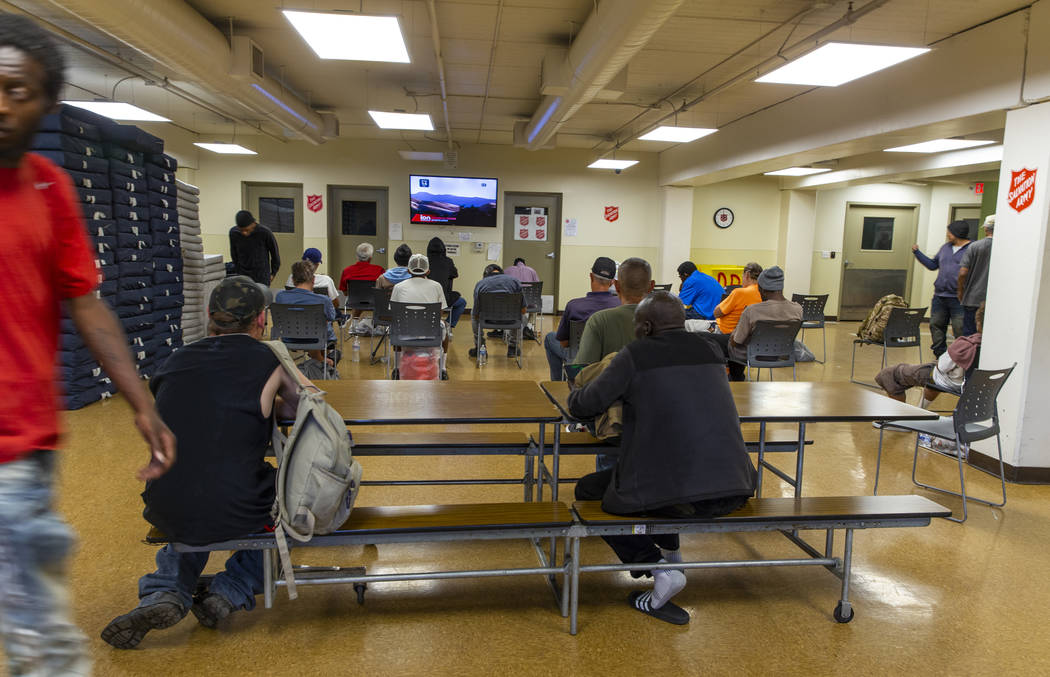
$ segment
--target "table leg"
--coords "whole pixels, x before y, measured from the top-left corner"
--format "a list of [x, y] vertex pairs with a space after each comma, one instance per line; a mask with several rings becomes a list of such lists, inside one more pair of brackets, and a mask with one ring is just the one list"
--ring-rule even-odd
[[552, 485], [551, 489], [553, 502], [558, 500], [559, 486], [559, 472], [560, 450], [560, 439], [561, 425], [555, 425], [554, 432], [552, 467]]
[[758, 462], [756, 486], [756, 497], [760, 497], [762, 492], [764, 465], [766, 430], [766, 422], [762, 421], [760, 424], [759, 449], [758, 456]]
[[538, 450], [537, 454], [536, 501], [543, 501], [544, 469], [544, 455], [545, 435], [546, 423], [540, 423], [539, 431]]
[[795, 480], [795, 497], [801, 497], [802, 493], [803, 465], [804, 457], [806, 424], [803, 422], [799, 422], [799, 433], [797, 454]]

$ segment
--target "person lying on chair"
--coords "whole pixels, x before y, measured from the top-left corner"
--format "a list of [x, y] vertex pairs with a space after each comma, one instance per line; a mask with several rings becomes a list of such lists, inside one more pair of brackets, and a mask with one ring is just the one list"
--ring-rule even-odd
[[[657, 290], [640, 301], [635, 314], [636, 340], [620, 350], [596, 380], [570, 393], [568, 403], [572, 416], [589, 419], [606, 410], [616, 399], [624, 402], [621, 447], [615, 466], [580, 478], [574, 493], [578, 500], [601, 500], [604, 511], [622, 515], [646, 514], [684, 518], [721, 516], [739, 509], [755, 493], [756, 471], [745, 449], [735, 405], [725, 374], [725, 360], [717, 345], [702, 336], [685, 331], [685, 309], [679, 300], [667, 292]], [[603, 537], [623, 563], [643, 564], [631, 574], [636, 577], [650, 574], [644, 563], [681, 562], [677, 534], [659, 535], [620, 535]], [[687, 624], [689, 613], [669, 600], [686, 586], [685, 572], [674, 569], [651, 570], [655, 582], [651, 590], [631, 592], [628, 600], [633, 608], [670, 623]]]

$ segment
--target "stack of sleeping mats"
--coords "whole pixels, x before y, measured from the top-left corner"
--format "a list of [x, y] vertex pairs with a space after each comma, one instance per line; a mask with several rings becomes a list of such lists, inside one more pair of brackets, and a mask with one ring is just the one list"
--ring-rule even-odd
[[147, 347], [147, 354], [153, 357], [153, 369], [159, 367], [168, 356], [183, 344], [182, 321], [184, 298], [182, 258], [180, 247], [179, 221], [176, 209], [176, 196], [177, 192], [175, 174], [177, 163], [173, 157], [162, 154], [148, 154], [146, 167], [150, 209], [150, 225], [153, 242], [153, 337]]
[[205, 264], [199, 216], [199, 190], [196, 186], [180, 181], [176, 181], [177, 195], [176, 203], [183, 264], [185, 305], [183, 311], [183, 341], [190, 342], [202, 338], [206, 333], [206, 306], [207, 300], [204, 296], [205, 272]]

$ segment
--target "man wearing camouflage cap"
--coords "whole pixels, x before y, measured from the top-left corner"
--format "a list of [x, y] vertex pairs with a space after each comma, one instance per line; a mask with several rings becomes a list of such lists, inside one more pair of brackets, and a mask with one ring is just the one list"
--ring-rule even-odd
[[[264, 459], [270, 440], [273, 414], [294, 419], [299, 390], [269, 347], [261, 342], [270, 290], [242, 275], [224, 279], [212, 293], [209, 303], [209, 336], [184, 347], [169, 358], [150, 382], [160, 416], [177, 435], [179, 461], [166, 476], [146, 483], [144, 516], [173, 542], [202, 545], [262, 531], [271, 524], [270, 512], [275, 498], [275, 469]], [[171, 627], [191, 610], [201, 625], [212, 629], [235, 609], [251, 610], [263, 585], [262, 551], [235, 551], [205, 591], [195, 594], [198, 579], [208, 560], [208, 552], [179, 553], [168, 544], [156, 554], [157, 570], [139, 579], [139, 606], [109, 622], [101, 637], [115, 648], [134, 648], [149, 630]], [[300, 374], [302, 384], [313, 385]]]

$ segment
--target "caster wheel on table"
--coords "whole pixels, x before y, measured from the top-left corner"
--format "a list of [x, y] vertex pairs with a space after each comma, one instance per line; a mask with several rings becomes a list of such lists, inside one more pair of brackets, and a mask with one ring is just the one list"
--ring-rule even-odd
[[357, 594], [357, 602], [359, 605], [363, 605], [365, 601], [365, 594], [367, 587], [367, 585], [363, 583], [359, 583], [354, 585], [354, 589]]
[[840, 623], [848, 623], [854, 618], [854, 611], [852, 607], [850, 607], [848, 615], [843, 615], [842, 608], [842, 603], [840, 602], [836, 607], [833, 614], [836, 621]]

